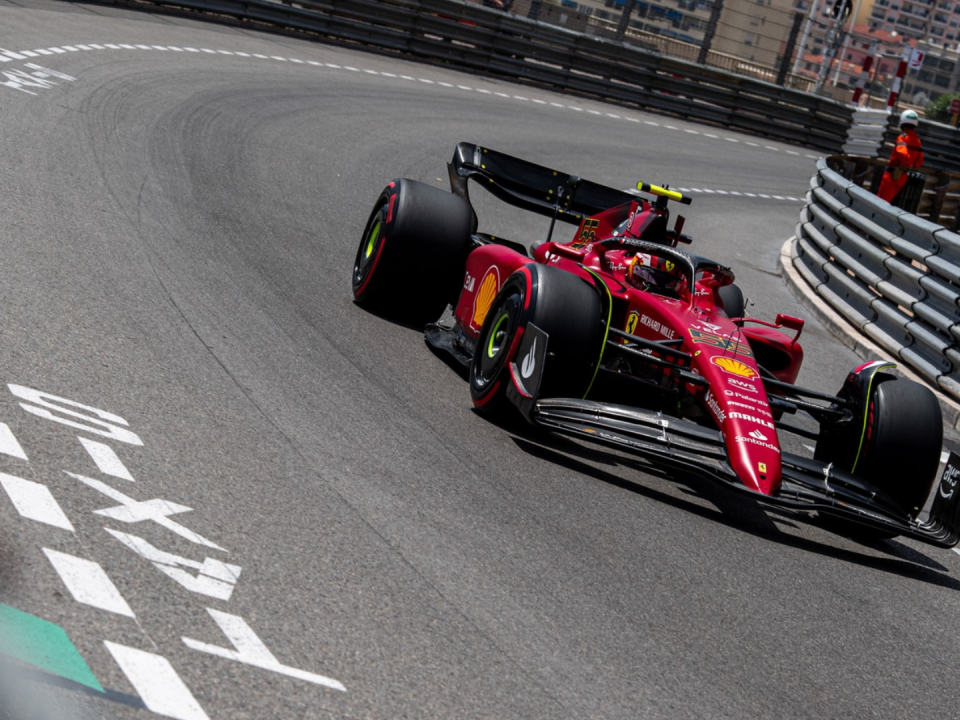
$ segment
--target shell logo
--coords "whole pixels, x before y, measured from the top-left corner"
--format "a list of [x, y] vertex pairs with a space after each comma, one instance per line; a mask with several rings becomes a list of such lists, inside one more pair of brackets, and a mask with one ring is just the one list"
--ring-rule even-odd
[[712, 362], [726, 372], [744, 378], [751, 379], [757, 376], [756, 372], [746, 364], [728, 357], [720, 356], [712, 358]]
[[472, 323], [477, 329], [482, 325], [487, 314], [499, 289], [499, 274], [496, 266], [491, 266], [487, 271], [482, 280], [474, 300], [474, 309]]

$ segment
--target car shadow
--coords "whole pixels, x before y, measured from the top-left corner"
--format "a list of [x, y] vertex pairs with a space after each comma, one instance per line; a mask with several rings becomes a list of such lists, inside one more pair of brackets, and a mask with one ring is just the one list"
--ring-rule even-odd
[[[771, 542], [950, 589], [960, 590], [960, 580], [950, 577], [948, 568], [931, 557], [895, 540], [868, 541], [855, 538], [847, 538], [875, 551], [884, 553], [889, 557], [877, 557], [786, 533], [776, 526], [774, 519], [795, 528], [804, 525], [821, 526], [802, 512], [768, 506], [740, 493], [725, 488], [707, 478], [673, 464], [645, 458], [626, 458], [596, 447], [586, 447], [569, 438], [549, 432], [517, 432], [508, 426], [514, 442], [520, 450], [530, 455], [661, 503]], [[611, 471], [615, 467], [634, 470], [663, 479], [675, 484], [681, 492], [705, 500], [715, 507], [709, 507], [662, 492], [639, 481], [632, 481]], [[612, 469], [608, 470], [590, 463], [598, 463]]]

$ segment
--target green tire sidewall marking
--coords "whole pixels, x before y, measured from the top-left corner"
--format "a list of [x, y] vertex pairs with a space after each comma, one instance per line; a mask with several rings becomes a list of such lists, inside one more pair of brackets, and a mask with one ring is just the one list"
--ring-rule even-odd
[[874, 380], [878, 372], [887, 368], [897, 368], [896, 364], [892, 363], [886, 363], [875, 368], [871, 375], [867, 390], [866, 398], [866, 402], [864, 410], [862, 430], [857, 452], [855, 456], [853, 465], [850, 472], [854, 474], [859, 461], [866, 435], [868, 416], [869, 418], [869, 408]]
[[609, 333], [612, 315], [612, 297], [609, 289], [606, 284], [598, 274], [592, 270], [581, 265], [594, 279], [595, 284], [602, 288], [606, 297], [607, 315], [599, 357], [596, 362], [595, 370], [582, 399], [586, 399], [590, 392], [597, 376], [605, 349]]
[[499, 347], [496, 352], [494, 349], [494, 344], [497, 333], [505, 321], [506, 322], [509, 318], [509, 313], [503, 312], [497, 320], [491, 331], [488, 341], [487, 352], [488, 358], [493, 359], [499, 350]]
[[369, 233], [367, 244], [364, 255], [364, 259], [369, 259], [376, 245], [376, 242], [379, 237], [381, 225], [381, 220], [377, 219], [376, 223]]

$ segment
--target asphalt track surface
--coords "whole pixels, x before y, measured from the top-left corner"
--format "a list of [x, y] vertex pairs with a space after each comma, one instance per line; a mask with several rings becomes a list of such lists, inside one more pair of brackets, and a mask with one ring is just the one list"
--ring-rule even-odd
[[[398, 176], [440, 185], [456, 142], [466, 139], [626, 189], [640, 179], [700, 190], [685, 215], [698, 252], [730, 262], [760, 318], [800, 311], [776, 271], [779, 247], [793, 232], [815, 160], [801, 148], [369, 53], [182, 18], [45, 0], [0, 1], [0, 49], [87, 47], [5, 61], [0, 73], [45, 73], [41, 87], [0, 85], [0, 369], [0, 416], [24, 456], [0, 433], [0, 479], [9, 478], [0, 499], [0, 602], [62, 627], [106, 694], [6, 661], [1, 716], [20, 718], [139, 718], [158, 708], [173, 718], [702, 718], [948, 717], [960, 704], [953, 668], [960, 653], [958, 555], [900, 539], [864, 545], [726, 493], [707, 482], [597, 448], [493, 425], [473, 413], [463, 379], [425, 347], [420, 333], [363, 312], [350, 302], [349, 275], [360, 230], [382, 185]], [[799, 382], [832, 393], [858, 359], [811, 319], [803, 336], [807, 357]], [[545, 225], [477, 196], [482, 228], [524, 241], [542, 239]], [[90, 407], [52, 405], [55, 422], [25, 410], [7, 384], [37, 389]], [[10, 498], [54, 498], [72, 532], [41, 502], [29, 518]], [[64, 581], [64, 558], [74, 558], [73, 589]]]

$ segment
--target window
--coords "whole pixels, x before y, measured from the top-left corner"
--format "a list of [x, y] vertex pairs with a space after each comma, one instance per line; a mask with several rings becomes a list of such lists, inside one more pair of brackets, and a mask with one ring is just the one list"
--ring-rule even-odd
[[751, 46], [754, 44], [756, 36], [752, 33], [745, 33], [744, 44]]

